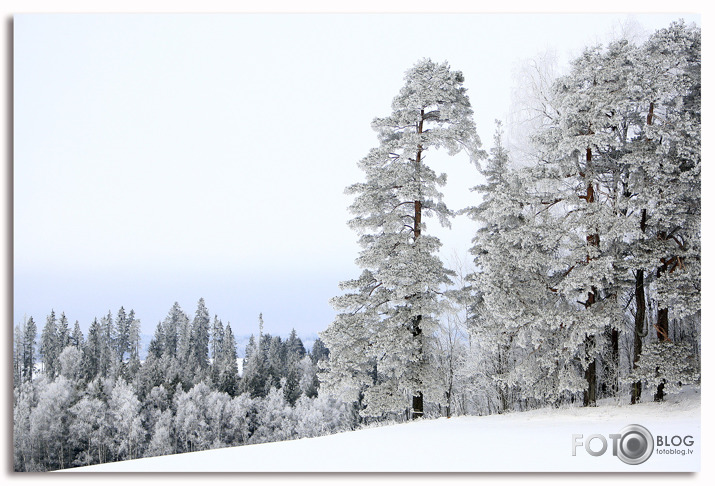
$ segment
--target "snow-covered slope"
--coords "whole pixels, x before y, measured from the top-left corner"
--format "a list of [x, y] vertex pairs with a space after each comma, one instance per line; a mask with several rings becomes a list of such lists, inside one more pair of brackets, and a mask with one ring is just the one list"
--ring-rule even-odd
[[[671, 397], [663, 404], [647, 403], [631, 406], [602, 405], [594, 408], [547, 409], [482, 417], [443, 418], [360, 430], [323, 437], [134, 460], [67, 470], [92, 472], [111, 471], [138, 471], [179, 472], [183, 471], [264, 472], [332, 472], [503, 471], [698, 471], [700, 467], [701, 436], [700, 431], [700, 393], [692, 393], [681, 397]], [[640, 465], [626, 465], [613, 452], [611, 434], [618, 434], [626, 425], [636, 424], [646, 427], [652, 435], [656, 446], [650, 458]], [[607, 448], [601, 456], [590, 455], [583, 446], [577, 446], [573, 455], [573, 434], [583, 434], [578, 443], [586, 442], [590, 435], [601, 434], [607, 443]], [[591, 451], [598, 452], [602, 447], [602, 440], [596, 436], [590, 443]]]

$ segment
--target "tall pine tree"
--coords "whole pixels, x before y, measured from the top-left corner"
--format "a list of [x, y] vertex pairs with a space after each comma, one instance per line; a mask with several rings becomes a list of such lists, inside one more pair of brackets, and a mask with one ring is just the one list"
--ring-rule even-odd
[[356, 402], [363, 395], [365, 408], [360, 412], [366, 416], [379, 416], [385, 413], [410, 410], [414, 419], [423, 416], [425, 393], [431, 393], [430, 364], [427, 357], [425, 340], [431, 338], [435, 328], [435, 317], [439, 312], [442, 286], [450, 282], [449, 273], [437, 255], [440, 241], [425, 231], [425, 217], [436, 217], [441, 224], [447, 226], [452, 213], [443, 202], [439, 187], [446, 183], [446, 174], [436, 174], [427, 163], [428, 153], [444, 147], [451, 156], [465, 149], [472, 159], [478, 157], [480, 143], [475, 127], [462, 73], [450, 70], [449, 64], [422, 60], [406, 73], [404, 86], [392, 104], [393, 112], [387, 117], [374, 119], [372, 126], [378, 134], [379, 144], [358, 164], [365, 173], [365, 181], [348, 187], [346, 192], [356, 196], [350, 210], [355, 216], [348, 224], [360, 234], [359, 242], [362, 248], [356, 263], [364, 269], [359, 278], [341, 283], [341, 288], [350, 291], [331, 302], [340, 312], [336, 319], [321, 336], [331, 351], [328, 369], [322, 380], [332, 392]]

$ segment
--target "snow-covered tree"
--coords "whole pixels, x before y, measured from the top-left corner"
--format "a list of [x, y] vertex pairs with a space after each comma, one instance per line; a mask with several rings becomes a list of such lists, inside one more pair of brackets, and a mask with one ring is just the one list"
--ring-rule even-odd
[[80, 350], [73, 346], [68, 346], [59, 354], [57, 361], [59, 374], [71, 382], [79, 380], [81, 376], [81, 360], [82, 354]]
[[[669, 341], [670, 320], [697, 315], [700, 309], [700, 299], [701, 137], [700, 93], [701, 47], [700, 28], [687, 26], [681, 21], [654, 33], [640, 50], [640, 58], [649, 60], [637, 65], [629, 95], [640, 114], [639, 136], [632, 141], [632, 150], [625, 158], [629, 165], [629, 203], [639, 221], [638, 237], [631, 246], [632, 265], [638, 265], [637, 278], [636, 350], [634, 359], [637, 367], [645, 323], [645, 288], [650, 287], [657, 306], [655, 321], [656, 336], [660, 342]], [[632, 395], [633, 403], [640, 398], [640, 390], [635, 382]], [[656, 392], [656, 399], [663, 399], [663, 387]]]
[[64, 348], [70, 344], [70, 333], [68, 320], [64, 312], [60, 316], [59, 322], [57, 324], [57, 345], [58, 356], [64, 349]]
[[17, 386], [22, 381], [31, 381], [33, 376], [36, 356], [35, 351], [37, 332], [37, 327], [32, 317], [24, 319], [22, 323], [15, 326], [14, 335], [13, 360], [14, 366], [14, 381]]
[[265, 341], [270, 341], [270, 336], [263, 336], [263, 326], [264, 324], [262, 312], [259, 316], [259, 332], [257, 340], [252, 334], [246, 347], [243, 363], [243, 371], [240, 388], [241, 393], [249, 392], [252, 397], [264, 397], [268, 390], [266, 387], [267, 375], [267, 362]]
[[174, 454], [176, 450], [174, 446], [173, 417], [171, 409], [160, 412], [158, 419], [154, 423], [151, 435], [151, 439], [147, 447], [145, 456], [147, 457]]
[[236, 342], [230, 323], [226, 325], [223, 335], [216, 364], [217, 373], [216, 384], [218, 391], [226, 393], [231, 397], [237, 396], [239, 386], [239, 380], [237, 359]]
[[319, 337], [313, 344], [310, 352], [310, 356], [313, 363], [317, 365], [318, 362], [322, 360], [327, 360], [329, 356], [329, 351], [322, 340]]
[[126, 354], [130, 351], [131, 347], [130, 340], [130, 328], [131, 324], [128, 318], [124, 307], [120, 307], [115, 320], [115, 332], [116, 336], [115, 341], [116, 355], [119, 362], [123, 362]]
[[179, 391], [174, 398], [176, 413], [174, 420], [174, 425], [179, 446], [181, 451], [190, 452], [225, 446], [223, 439], [229, 419], [226, 409], [231, 399], [226, 393], [212, 391], [205, 383], [200, 382], [187, 392]]
[[192, 323], [190, 340], [191, 344], [191, 364], [197, 367], [196, 372], [199, 378], [203, 378], [203, 374], [208, 367], [209, 363], [210, 318], [209, 312], [202, 297], [198, 302], [196, 312]]
[[[699, 311], [700, 125], [700, 29], [677, 23], [654, 34], [642, 47], [620, 39], [605, 47], [591, 47], [573, 61], [569, 73], [555, 81], [540, 115], [540, 127], [534, 137], [538, 150], [538, 162], [520, 173], [524, 193], [510, 196], [524, 205], [525, 227], [532, 231], [542, 250], [526, 256], [528, 261], [540, 263], [545, 287], [555, 294], [548, 323], [530, 326], [531, 330], [550, 329], [551, 334], [540, 331], [526, 342], [539, 343], [535, 351], [547, 350], [540, 336], [568, 343], [561, 356], [577, 366], [561, 376], [569, 376], [567, 390], [584, 383], [584, 404], [594, 405], [598, 391], [615, 394], [624, 376], [620, 341], [622, 330], [634, 325], [633, 354], [636, 367], [647, 328], [647, 295], [651, 295], [657, 307], [655, 326], [659, 339], [668, 340], [669, 311], [677, 308], [678, 317], [694, 316]], [[634, 401], [641, 395], [635, 383], [632, 396]], [[583, 378], [573, 376], [574, 369], [582, 368]], [[633, 321], [623, 313], [633, 306]], [[545, 305], [536, 301], [522, 308]], [[518, 241], [513, 235], [504, 242]]]
[[352, 408], [347, 404], [341, 403], [323, 393], [320, 397], [310, 398], [302, 395], [295, 405], [294, 411], [296, 436], [300, 438], [316, 437], [351, 430], [354, 420]]
[[631, 380], [641, 382], [646, 387], [656, 392], [660, 391], [664, 396], [666, 392], [674, 394], [680, 392], [683, 385], [690, 385], [698, 383], [700, 378], [699, 363], [694, 357], [692, 346], [687, 343], [675, 343], [671, 341], [654, 341], [644, 346], [638, 365], [631, 375]]
[[75, 398], [75, 388], [65, 377], [59, 376], [53, 382], [45, 381], [38, 383], [37, 405], [33, 408], [30, 418], [30, 433], [35, 443], [35, 457], [48, 469], [61, 469], [71, 466], [71, 446], [66, 442], [69, 435], [70, 417], [70, 409]]
[[17, 324], [14, 329], [13, 356], [13, 382], [15, 386], [22, 381], [23, 363], [23, 330], [20, 324]]
[[111, 311], [109, 311], [106, 316], [102, 317], [99, 322], [99, 372], [101, 377], [115, 376], [117, 369], [117, 362], [115, 324]]
[[131, 386], [119, 377], [112, 390], [108, 404], [112, 430], [112, 437], [111, 450], [115, 460], [125, 460], [134, 459], [140, 456], [145, 433], [141, 422], [140, 411], [141, 405]]
[[87, 339], [83, 351], [83, 360], [82, 364], [83, 370], [83, 374], [85, 381], [90, 382], [101, 375], [101, 361], [102, 357], [101, 352], [101, 331], [99, 323], [95, 317], [89, 328]]
[[72, 333], [70, 337], [70, 344], [78, 348], [78, 349], [82, 349], [84, 345], [84, 336], [82, 332], [78, 321], [76, 319], [73, 329]]
[[250, 438], [256, 430], [257, 400], [252, 398], [250, 393], [244, 393], [233, 398], [227, 406], [228, 424], [228, 428], [226, 432], [228, 444], [236, 445], [247, 444]]
[[223, 324], [219, 319], [217, 315], [215, 315], [211, 328], [210, 341], [210, 354], [212, 366], [211, 377], [215, 384], [218, 380], [219, 369], [218, 365], [223, 348], [224, 338], [224, 328]]
[[[351, 402], [363, 396], [364, 416], [379, 416], [387, 412], [400, 413], [411, 409], [413, 418], [423, 416], [425, 394], [433, 393], [425, 341], [432, 337], [436, 326], [435, 317], [440, 311], [442, 287], [449, 282], [449, 273], [437, 255], [440, 241], [426, 232], [424, 217], [435, 217], [443, 225], [448, 225], [452, 213], [443, 202], [439, 187], [446, 183], [446, 174], [439, 175], [427, 165], [427, 154], [441, 148], [453, 155], [465, 149], [472, 159], [478, 158], [480, 142], [475, 127], [462, 73], [450, 70], [449, 64], [422, 60], [406, 73], [404, 86], [392, 104], [393, 112], [387, 117], [375, 119], [372, 124], [380, 143], [358, 164], [365, 173], [365, 181], [348, 187], [347, 192], [356, 196], [350, 210], [355, 216], [348, 224], [360, 234], [361, 252], [355, 263], [365, 270], [357, 279], [343, 282], [341, 288], [350, 292], [333, 299], [332, 303], [340, 312], [336, 319], [321, 336], [331, 351], [328, 368], [322, 379], [324, 386], [339, 397]], [[439, 392], [427, 399], [440, 400]]]
[[502, 411], [509, 408], [515, 399], [534, 399], [548, 403], [556, 401], [573, 388], [573, 374], [569, 369], [573, 356], [562, 351], [567, 348], [558, 342], [564, 337], [560, 319], [561, 305], [548, 280], [554, 252], [554, 242], [544, 238], [544, 228], [539, 226], [536, 218], [543, 209], [538, 195], [534, 196], [529, 189], [535, 181], [533, 170], [527, 168], [518, 173], [510, 168], [510, 156], [503, 145], [499, 123], [490, 156], [481, 169], [486, 183], [473, 188], [482, 195], [482, 204], [465, 210], [480, 226], [473, 240], [472, 252], [476, 271], [468, 277], [467, 299], [471, 345], [460, 373], [463, 380], [470, 376], [465, 386], [475, 395], [474, 399], [488, 410]]
[[[188, 334], [189, 320], [188, 316], [184, 313], [179, 304], [175, 301], [167, 316], [162, 323], [162, 327], [164, 332], [162, 338], [163, 350], [165, 354], [174, 357], [180, 357], [183, 351], [185, 353], [189, 350], [188, 343]], [[186, 343], [186, 349], [180, 349], [180, 343]]]
[[81, 466], [108, 462], [111, 437], [111, 432], [110, 418], [107, 404], [101, 399], [94, 397], [84, 396], [70, 409], [71, 423], [69, 427], [69, 443], [79, 452], [73, 462], [72, 466]]
[[256, 420], [257, 427], [250, 439], [249, 443], [253, 444], [286, 440], [294, 438], [294, 410], [286, 401], [280, 389], [275, 387], [271, 387], [266, 396], [258, 402]]
[[56, 360], [59, 355], [57, 331], [57, 322], [54, 310], [48, 316], [40, 338], [40, 355], [42, 359], [43, 369], [46, 376], [53, 380], [56, 373]]
[[29, 317], [24, 326], [23, 347], [23, 375], [26, 379], [31, 380], [33, 376], [36, 356], [35, 351], [37, 332], [37, 327], [32, 317]]
[[31, 419], [31, 414], [33, 409], [36, 405], [36, 392], [34, 383], [28, 380], [20, 383], [14, 388], [13, 403], [13, 425], [14, 471], [34, 471], [40, 469], [39, 465], [35, 460], [35, 450], [36, 442], [32, 434]]

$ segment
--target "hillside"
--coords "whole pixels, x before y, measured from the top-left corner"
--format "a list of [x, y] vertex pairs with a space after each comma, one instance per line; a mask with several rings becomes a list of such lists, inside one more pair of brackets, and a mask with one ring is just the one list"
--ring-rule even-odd
[[[607, 404], [590, 408], [545, 409], [491, 416], [444, 418], [366, 429], [323, 437], [142, 459], [73, 469], [67, 471], [108, 472], [181, 472], [185, 471], [260, 472], [330, 472], [513, 471], [640, 471], [698, 471], [700, 467], [700, 392], [671, 397], [664, 403], [645, 403], [634, 406]], [[657, 446], [648, 460], [639, 465], [628, 465], [612, 454], [610, 434], [616, 434], [629, 424], [640, 424], [650, 431], [655, 441], [667, 441], [667, 445]], [[583, 441], [591, 435], [600, 433], [608, 442], [608, 448], [601, 456], [592, 456], [582, 447], [577, 447], [576, 456], [572, 455], [572, 434], [583, 434]], [[692, 436], [692, 446], [672, 445]], [[599, 439], [594, 439], [590, 447], [597, 452], [600, 447]]]

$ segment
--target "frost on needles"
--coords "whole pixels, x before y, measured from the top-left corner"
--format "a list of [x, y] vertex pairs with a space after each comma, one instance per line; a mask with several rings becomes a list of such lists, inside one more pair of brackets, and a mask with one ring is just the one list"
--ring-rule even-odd
[[356, 262], [364, 271], [358, 278], [340, 283], [346, 293], [333, 299], [332, 303], [340, 312], [333, 323], [321, 336], [332, 353], [321, 384], [347, 401], [358, 401], [361, 415], [378, 417], [386, 413], [398, 413], [411, 409], [413, 417], [421, 417], [424, 411], [424, 398], [438, 402], [444, 394], [434, 391], [434, 371], [428, 352], [437, 324], [435, 320], [443, 307], [443, 287], [450, 282], [451, 273], [437, 255], [441, 241], [426, 232], [423, 218], [434, 217], [445, 227], [454, 213], [444, 205], [439, 188], [446, 183], [446, 174], [437, 174], [428, 164], [428, 155], [438, 149], [445, 149], [451, 156], [465, 150], [474, 161], [482, 155], [462, 72], [450, 70], [448, 63], [437, 64], [427, 59], [419, 62], [405, 74], [405, 84], [393, 101], [391, 115], [373, 120], [372, 126], [378, 135], [379, 145], [371, 150], [358, 164], [365, 174], [365, 181], [348, 187], [346, 192], [356, 197], [349, 209], [355, 216], [348, 224], [358, 232], [361, 249]]

